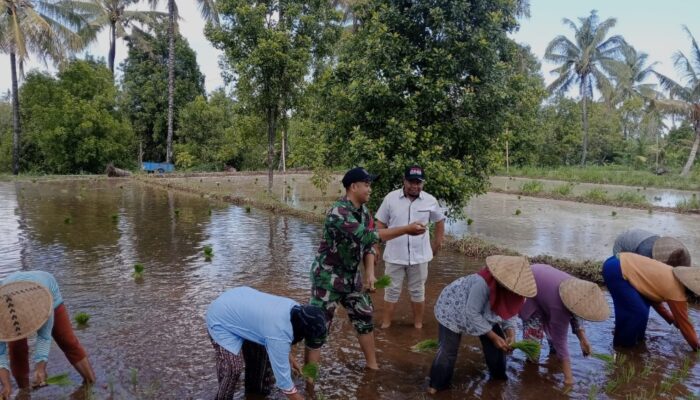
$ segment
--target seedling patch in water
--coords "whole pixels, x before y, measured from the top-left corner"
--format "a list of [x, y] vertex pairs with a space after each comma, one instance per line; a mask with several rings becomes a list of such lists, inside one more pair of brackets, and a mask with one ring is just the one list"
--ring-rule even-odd
[[142, 279], [143, 277], [144, 269], [144, 265], [140, 263], [136, 263], [134, 266], [134, 272], [132, 273], [132, 277], [134, 277], [136, 279]]
[[410, 348], [412, 352], [423, 352], [436, 350], [439, 346], [439, 342], [435, 339], [429, 339], [422, 341], [414, 345]]
[[61, 386], [61, 387], [74, 385], [73, 384], [75, 383], [69, 378], [69, 373], [62, 373], [64, 374], [60, 374], [52, 376], [46, 379], [46, 384], [49, 385]]
[[74, 320], [75, 320], [78, 326], [83, 327], [87, 325], [90, 319], [90, 315], [84, 312], [79, 312], [74, 316]]
[[318, 364], [314, 363], [306, 363], [302, 368], [302, 376], [307, 379], [316, 380], [318, 376], [319, 371], [319, 367]]

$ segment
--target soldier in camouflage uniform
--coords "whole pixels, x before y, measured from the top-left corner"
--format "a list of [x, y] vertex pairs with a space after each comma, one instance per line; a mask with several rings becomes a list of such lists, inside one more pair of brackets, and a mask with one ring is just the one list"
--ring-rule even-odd
[[[377, 178], [362, 168], [354, 168], [346, 173], [343, 179], [343, 184], [346, 189], [346, 196], [335, 202], [327, 214], [321, 243], [311, 269], [312, 290], [310, 304], [324, 308], [329, 328], [338, 303], [344, 307], [358, 335], [358, 339], [366, 359], [368, 369], [378, 369], [374, 345], [372, 314], [373, 306], [368, 291], [373, 291], [376, 279], [374, 275], [375, 244], [406, 234], [419, 235], [425, 232], [425, 226], [419, 223], [386, 229], [375, 229], [374, 221], [365, 204], [369, 199], [371, 191], [370, 183]], [[319, 362], [320, 351], [307, 348], [307, 362]], [[359, 270], [360, 262], [364, 262], [364, 270], [362, 276]], [[313, 382], [309, 382], [311, 387], [306, 389], [313, 392]]]

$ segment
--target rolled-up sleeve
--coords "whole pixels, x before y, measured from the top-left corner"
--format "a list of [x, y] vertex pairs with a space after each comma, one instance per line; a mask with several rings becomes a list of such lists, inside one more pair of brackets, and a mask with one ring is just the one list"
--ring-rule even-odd
[[9, 362], [8, 351], [8, 347], [6, 342], [0, 342], [0, 368], [5, 368], [3, 369], [9, 370]]
[[475, 336], [480, 336], [485, 334], [492, 330], [492, 326], [482, 314], [489, 300], [489, 290], [485, 283], [483, 284], [475, 284], [470, 288], [464, 312], [466, 321], [465, 326], [465, 333]]
[[37, 335], [33, 360], [36, 363], [42, 361], [47, 362], [51, 346], [52, 337], [51, 336], [54, 323], [54, 316], [52, 311], [47, 322], [38, 330]]
[[294, 384], [291, 375], [291, 368], [289, 360], [289, 356], [291, 348], [291, 344], [280, 340], [268, 339], [265, 346], [268, 354], [275, 378], [277, 387], [284, 391], [288, 392], [294, 388]]

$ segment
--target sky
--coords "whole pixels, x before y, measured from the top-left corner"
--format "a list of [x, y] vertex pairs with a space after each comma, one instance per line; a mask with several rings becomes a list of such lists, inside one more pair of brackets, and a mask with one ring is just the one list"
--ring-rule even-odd
[[[578, 22], [577, 18], [588, 16], [591, 10], [596, 9], [601, 20], [612, 17], [617, 19], [617, 24], [610, 32], [614, 34], [620, 34], [639, 51], [648, 53], [650, 62], [659, 61], [656, 70], [677, 80], [681, 78], [674, 69], [671, 57], [678, 49], [690, 55], [690, 41], [681, 26], [686, 24], [696, 38], [700, 41], [700, 1], [694, 0], [530, 0], [531, 18], [522, 20], [519, 31], [511, 35], [517, 42], [529, 45], [536, 56], [542, 60], [546, 46], [556, 36], [562, 34], [572, 37], [572, 31], [561, 23], [564, 17]], [[200, 17], [195, 0], [181, 1], [177, 2], [183, 18], [180, 22], [181, 32], [197, 54], [197, 59], [205, 79], [206, 90], [210, 92], [223, 85], [218, 62], [221, 52], [213, 48], [203, 34], [204, 23]], [[110, 45], [106, 29], [85, 52], [98, 57], [106, 57]], [[5, 94], [11, 86], [9, 56], [2, 54], [0, 58], [0, 93]], [[546, 82], [551, 82], [555, 77], [549, 73], [555, 66], [542, 61], [542, 72]], [[52, 70], [35, 58], [31, 58], [26, 69]], [[122, 62], [127, 52], [124, 42], [119, 40], [117, 50], [117, 65]], [[164, 1], [160, 9], [165, 10]]]

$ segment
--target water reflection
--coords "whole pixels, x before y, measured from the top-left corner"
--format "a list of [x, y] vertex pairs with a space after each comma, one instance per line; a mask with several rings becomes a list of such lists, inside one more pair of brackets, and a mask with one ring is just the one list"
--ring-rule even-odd
[[[0, 272], [7, 273], [17, 268], [44, 269], [56, 275], [70, 312], [84, 311], [91, 315], [90, 326], [76, 332], [90, 353], [100, 384], [93, 389], [97, 398], [167, 398], [212, 398], [216, 389], [213, 356], [202, 319], [207, 305], [225, 289], [243, 284], [303, 301], [309, 298], [309, 269], [320, 235], [319, 226], [292, 218], [212, 202], [202, 197], [161, 190], [127, 181], [95, 181], [83, 186], [81, 182], [0, 184], [3, 239], [0, 243]], [[408, 348], [421, 340], [437, 337], [437, 323], [429, 311], [423, 331], [412, 329], [410, 306], [405, 292], [391, 329], [376, 332], [381, 371], [365, 372], [363, 358], [344, 311], [339, 311], [332, 328], [331, 341], [324, 349], [319, 392], [331, 399], [420, 399], [433, 354], [411, 353]], [[488, 382], [477, 338], [464, 337], [455, 374], [455, 389], [438, 395], [437, 399], [564, 397], [559, 368], [543, 359], [542, 365], [525, 367], [524, 357], [516, 352], [509, 361], [509, 382]], [[655, 314], [651, 317], [646, 348], [628, 352], [640, 371], [646, 361], [659, 367], [649, 376], [649, 387], [670, 373], [663, 365], [674, 367], [689, 353], [683, 338]], [[447, 251], [433, 261], [426, 291], [427, 309], [431, 311], [442, 288], [448, 283], [479, 268], [482, 263]], [[599, 361], [574, 355], [574, 375], [579, 383], [570, 396], [585, 397], [592, 382], [602, 387], [607, 379]], [[527, 226], [544, 236], [549, 224], [510, 223], [503, 213], [509, 213], [516, 200], [503, 198], [490, 204], [494, 224], [502, 226], [507, 236], [516, 239]], [[595, 352], [610, 352], [612, 321], [586, 325]], [[48, 387], [35, 392], [33, 399], [80, 398], [76, 388]], [[700, 389], [700, 368], [693, 362], [688, 380], [674, 388], [672, 394], [681, 396]], [[73, 381], [79, 380], [59, 351], [51, 351], [49, 375], [70, 371]], [[143, 282], [137, 282], [130, 276], [135, 262], [142, 262], [146, 268]], [[583, 240], [591, 229], [572, 233], [565, 240]], [[215, 253], [211, 261], [204, 260], [202, 248], [209, 244]], [[373, 297], [377, 313], [381, 313], [381, 293]], [[577, 349], [576, 337], [570, 336], [570, 347]], [[72, 215], [72, 223], [64, 224], [64, 215]], [[690, 316], [696, 321], [700, 316], [694, 308]], [[479, 218], [472, 229], [488, 222]], [[593, 225], [604, 217], [589, 217]]]

